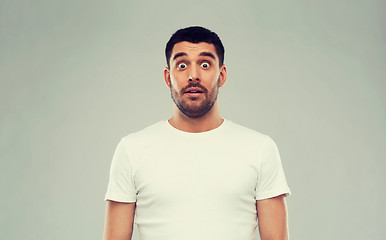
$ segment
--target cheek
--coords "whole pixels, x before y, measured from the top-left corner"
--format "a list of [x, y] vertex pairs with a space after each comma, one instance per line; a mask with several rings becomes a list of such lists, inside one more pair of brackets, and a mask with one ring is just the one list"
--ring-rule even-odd
[[187, 80], [188, 76], [184, 76], [187, 74], [183, 73], [174, 73], [170, 75], [169, 81], [174, 88], [175, 89], [180, 89], [187, 85]]
[[171, 78], [169, 79], [170, 85], [171, 90], [178, 92], [180, 92], [178, 91], [182, 88], [180, 83], [175, 79], [173, 78]]
[[210, 77], [209, 80], [210, 78], [210, 83], [209, 83], [211, 87], [212, 88], [218, 86], [219, 78], [220, 77], [219, 73], [213, 73], [213, 75], [212, 73]]

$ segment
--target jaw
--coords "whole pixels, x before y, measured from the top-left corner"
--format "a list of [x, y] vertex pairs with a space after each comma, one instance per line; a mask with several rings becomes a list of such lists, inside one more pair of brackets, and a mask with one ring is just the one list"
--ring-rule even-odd
[[[201, 116], [199, 117], [193, 117], [189, 116], [182, 112], [180, 108], [174, 103], [173, 105], [174, 111], [174, 116], [178, 119], [184, 119], [187, 121], [194, 121], [192, 122], [201, 121], [207, 119], [211, 119], [214, 117], [219, 116], [219, 108], [218, 99], [216, 99], [211, 109]], [[190, 102], [190, 104], [184, 106], [190, 108], [191, 110], [196, 109], [196, 110], [200, 108], [201, 105], [202, 107], [201, 103], [197, 102]]]
[[184, 118], [197, 119], [205, 119], [211, 116], [219, 115], [218, 110], [217, 98], [218, 96], [218, 87], [215, 86], [211, 91], [200, 93], [191, 94], [183, 93], [181, 94], [177, 89], [171, 88], [171, 96], [175, 104], [175, 114]]

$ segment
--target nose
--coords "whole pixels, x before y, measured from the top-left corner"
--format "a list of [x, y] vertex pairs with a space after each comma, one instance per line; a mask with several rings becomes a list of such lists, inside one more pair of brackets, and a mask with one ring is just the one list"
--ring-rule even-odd
[[199, 83], [200, 79], [199, 74], [197, 67], [191, 67], [191, 68], [188, 80], [190, 81], [188, 82], [198, 81]]

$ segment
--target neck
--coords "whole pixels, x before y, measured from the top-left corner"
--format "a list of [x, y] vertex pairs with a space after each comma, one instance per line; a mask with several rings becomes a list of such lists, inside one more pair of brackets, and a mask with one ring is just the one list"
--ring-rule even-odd
[[224, 120], [220, 117], [218, 107], [218, 102], [217, 100], [212, 109], [203, 116], [199, 118], [192, 118], [188, 117], [181, 112], [175, 105], [174, 108], [174, 115], [168, 120], [171, 125], [176, 128], [183, 131], [195, 133], [208, 131], [214, 129], [218, 127], [222, 124]]

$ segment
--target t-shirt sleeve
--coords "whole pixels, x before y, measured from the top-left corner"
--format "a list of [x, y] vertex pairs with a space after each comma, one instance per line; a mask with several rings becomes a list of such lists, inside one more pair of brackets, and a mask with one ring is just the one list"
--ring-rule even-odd
[[274, 141], [268, 136], [262, 150], [261, 155], [259, 172], [256, 189], [256, 200], [260, 200], [270, 198], [284, 194], [287, 196], [291, 194], [290, 190], [287, 184], [282, 165], [279, 152], [277, 147]]
[[105, 200], [111, 200], [119, 202], [136, 202], [136, 188], [134, 182], [132, 164], [130, 161], [131, 160], [128, 154], [127, 147], [125, 143], [124, 139], [121, 139], [114, 153], [111, 165], [110, 172], [110, 176], [107, 191], [105, 195]]

